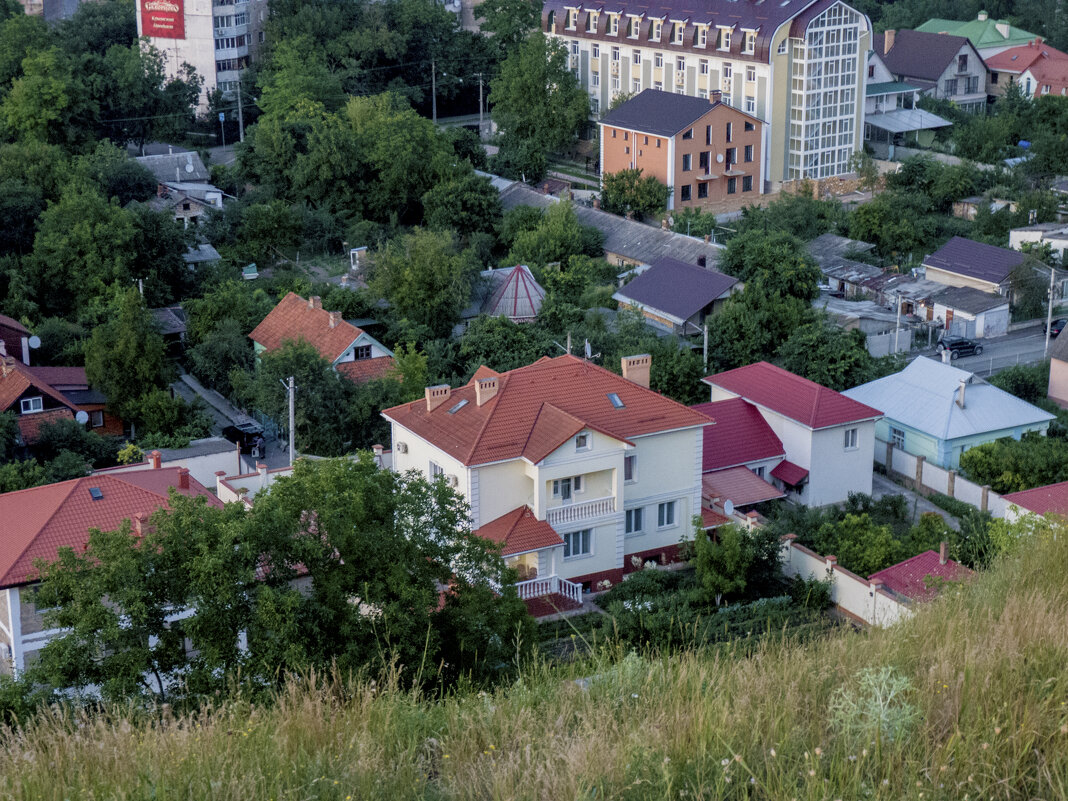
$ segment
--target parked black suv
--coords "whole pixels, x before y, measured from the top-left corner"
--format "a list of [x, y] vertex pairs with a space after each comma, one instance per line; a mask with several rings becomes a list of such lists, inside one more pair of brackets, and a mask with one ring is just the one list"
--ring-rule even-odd
[[975, 341], [961, 337], [944, 337], [939, 339], [936, 350], [940, 354], [945, 350], [950, 350], [950, 359], [955, 359], [961, 356], [978, 355], [983, 352], [983, 346]]
[[222, 436], [232, 442], [241, 446], [242, 453], [251, 454], [256, 441], [263, 435], [263, 427], [251, 420], [245, 420], [223, 428]]
[[1057, 318], [1059, 319], [1054, 319], [1049, 327], [1049, 332], [1050, 338], [1056, 338], [1062, 331], [1065, 327], [1066, 323], [1068, 323], [1068, 319], [1064, 318]]

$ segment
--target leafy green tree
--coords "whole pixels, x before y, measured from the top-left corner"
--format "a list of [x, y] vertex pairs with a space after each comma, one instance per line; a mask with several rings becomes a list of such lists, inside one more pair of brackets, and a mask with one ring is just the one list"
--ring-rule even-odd
[[745, 535], [736, 525], [729, 525], [718, 528], [714, 540], [695, 519], [695, 566], [698, 579], [701, 585], [718, 606], [724, 595], [736, 595], [742, 593], [746, 586], [746, 575], [749, 563], [747, 550], [743, 541]]
[[22, 13], [20, 7], [20, 13], [0, 20], [0, 100], [4, 97], [9, 90], [13, 80], [23, 75], [23, 61], [32, 54], [46, 50], [50, 43], [49, 29], [42, 16], [29, 16]]
[[536, 0], [487, 0], [476, 7], [480, 18], [480, 31], [493, 35], [493, 43], [504, 56], [521, 45], [530, 33], [539, 26], [542, 7]]
[[826, 316], [821, 315], [795, 329], [778, 351], [777, 360], [782, 368], [837, 391], [848, 389], [875, 379], [876, 361], [866, 349], [865, 336], [860, 330], [845, 330], [832, 323]]
[[128, 3], [117, 0], [78, 5], [73, 15], [58, 26], [60, 36], [67, 51], [72, 53], [104, 55], [112, 46], [128, 47], [137, 41], [136, 12]]
[[89, 124], [90, 109], [84, 87], [74, 76], [68, 59], [58, 48], [52, 47], [29, 54], [22, 62], [22, 75], [14, 79], [0, 107], [0, 120], [18, 138], [77, 147], [90, 135]]
[[1007, 438], [970, 448], [960, 457], [960, 467], [970, 480], [981, 485], [990, 485], [994, 491], [1001, 494], [1015, 492], [1068, 480], [1068, 452], [1062, 440], [1044, 436], [1036, 432], [1027, 432], [1018, 440]]
[[19, 431], [17, 421], [17, 415], [10, 411], [0, 412], [0, 463], [5, 463], [11, 460], [14, 456], [18, 441]]
[[642, 177], [642, 169], [623, 169], [615, 173], [607, 173], [602, 176], [602, 186], [601, 199], [604, 210], [621, 215], [633, 214], [639, 218], [650, 217], [663, 211], [670, 193], [670, 189], [652, 176]]
[[17, 178], [0, 179], [0, 255], [12, 253], [22, 254], [29, 251], [33, 241], [36, 220], [45, 208], [45, 201], [40, 189], [32, 186]]
[[794, 235], [803, 241], [809, 241], [824, 233], [838, 231], [846, 225], [847, 214], [838, 200], [821, 200], [813, 197], [810, 189], [804, 183], [797, 193], [783, 194], [766, 206], [745, 206], [741, 219], [730, 224], [740, 234], [759, 228], [766, 233], [781, 231]]
[[566, 267], [573, 256], [582, 255], [597, 257], [603, 256], [603, 236], [595, 229], [580, 223], [570, 202], [555, 203], [543, 212], [535, 227], [518, 231], [506, 260], [510, 264], [524, 264], [541, 267], [556, 262]]
[[837, 556], [839, 564], [857, 574], [866, 576], [892, 565], [909, 555], [905, 553], [901, 543], [895, 536], [890, 526], [875, 524], [868, 513], [845, 515], [840, 521], [824, 523], [815, 534], [816, 549], [824, 555], [833, 554]]
[[687, 207], [672, 212], [672, 230], [678, 233], [683, 233], [689, 236], [700, 237], [711, 235], [718, 224], [714, 214], [694, 207]]
[[501, 206], [498, 192], [487, 177], [470, 172], [462, 177], [436, 184], [422, 196], [426, 226], [434, 230], [454, 230], [463, 237], [476, 232], [493, 232], [501, 219]]
[[1032, 404], [1042, 401], [1047, 397], [1049, 382], [1050, 364], [1045, 362], [1036, 366], [1020, 365], [1015, 365], [999, 372], [986, 379], [991, 384]]
[[117, 448], [97, 433], [87, 430], [84, 425], [72, 419], [60, 419], [45, 424], [40, 427], [34, 449], [39, 458], [43, 460], [53, 460], [63, 452], [77, 454], [83, 467], [87, 462], [98, 468], [113, 461]]
[[871, 155], [864, 150], [857, 150], [850, 158], [848, 166], [850, 170], [857, 175], [860, 187], [869, 191], [874, 191], [877, 187], [880, 175], [877, 164]]
[[[568, 68], [568, 55], [563, 45], [535, 31], [502, 62], [499, 75], [492, 83], [491, 100], [494, 118], [503, 134], [502, 149], [530, 148], [533, 152], [562, 151], [572, 144], [589, 117], [589, 97], [578, 84], [576, 77]], [[527, 178], [539, 178], [541, 173], [532, 173]]]
[[765, 294], [776, 294], [810, 301], [818, 296], [818, 286], [821, 275], [820, 270], [799, 239], [791, 234], [781, 231], [764, 232], [756, 229], [751, 229], [732, 238], [728, 244], [719, 265], [723, 271], [735, 277]]
[[0, 465], [0, 492], [6, 493], [42, 485], [50, 482], [48, 471], [34, 459], [9, 461]]
[[85, 346], [85, 365], [88, 381], [106, 395], [109, 409], [125, 420], [137, 420], [140, 416], [140, 400], [148, 392], [165, 386], [172, 375], [172, 369], [167, 359], [164, 341], [136, 289], [128, 288], [117, 292], [111, 301], [109, 319], [94, 328]]
[[274, 49], [260, 78], [261, 94], [258, 104], [265, 114], [286, 115], [300, 100], [320, 104], [327, 112], [334, 112], [341, 108], [345, 101], [345, 95], [340, 78], [333, 73], [328, 65], [325, 53], [305, 35], [281, 39]]
[[281, 424], [288, 420], [288, 393], [280, 383], [294, 375], [297, 388], [295, 407], [295, 438], [298, 450], [320, 456], [343, 455], [349, 448], [351, 437], [347, 428], [353, 384], [336, 373], [327, 361], [320, 356], [313, 346], [304, 341], [286, 341], [280, 349], [263, 354], [258, 365], [252, 390], [254, 407]]
[[525, 366], [548, 354], [555, 349], [549, 337], [536, 326], [515, 323], [504, 317], [480, 317], [471, 322], [460, 342], [460, 355], [468, 375], [473, 374], [478, 367], [484, 365], [501, 372]]
[[396, 313], [428, 328], [437, 336], [447, 336], [459, 319], [459, 314], [470, 300], [473, 283], [477, 277], [478, 267], [467, 253], [458, 252], [450, 234], [417, 229], [393, 240], [375, 254], [370, 284], [372, 289], [388, 300]]
[[146, 201], [156, 194], [157, 182], [154, 175], [140, 163], [128, 157], [126, 153], [111, 142], [98, 142], [93, 151], [74, 159], [73, 170], [76, 175], [92, 182], [106, 199], [117, 198], [120, 206], [124, 206], [132, 200]]
[[[242, 334], [247, 335], [263, 320], [275, 305], [275, 301], [263, 288], [253, 285], [259, 282], [248, 282], [241, 280], [227, 280], [211, 288], [200, 298], [187, 299], [182, 303], [187, 315], [187, 343], [195, 347], [205, 340], [225, 320], [230, 319], [236, 321]], [[332, 303], [328, 308], [337, 308]]]
[[228, 397], [231, 393], [230, 374], [232, 370], [251, 370], [254, 362], [251, 342], [238, 321], [231, 318], [225, 318], [199, 343], [189, 351], [193, 373], [208, 386]]

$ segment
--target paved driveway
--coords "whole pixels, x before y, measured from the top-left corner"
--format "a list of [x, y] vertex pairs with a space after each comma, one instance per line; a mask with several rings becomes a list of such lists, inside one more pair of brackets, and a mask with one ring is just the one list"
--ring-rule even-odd
[[948, 526], [954, 530], [959, 531], [960, 527], [959, 521], [944, 510], [932, 503], [924, 497], [894, 482], [882, 474], [874, 473], [872, 494], [873, 498], [878, 499], [891, 495], [902, 495], [906, 498], [914, 525], [918, 521], [921, 515], [929, 512], [941, 515], [945, 520]]

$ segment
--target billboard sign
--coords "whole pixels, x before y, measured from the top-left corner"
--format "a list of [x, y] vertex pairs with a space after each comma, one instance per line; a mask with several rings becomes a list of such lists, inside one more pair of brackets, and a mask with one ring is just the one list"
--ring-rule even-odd
[[174, 39], [184, 39], [184, 15], [183, 0], [140, 0], [142, 24], [141, 36]]

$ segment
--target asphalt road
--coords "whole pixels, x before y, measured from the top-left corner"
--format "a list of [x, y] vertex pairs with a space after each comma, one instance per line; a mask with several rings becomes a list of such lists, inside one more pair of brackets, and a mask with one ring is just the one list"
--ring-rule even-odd
[[[1014, 332], [1006, 336], [982, 341], [984, 352], [977, 356], [960, 357], [952, 361], [953, 365], [985, 377], [1017, 364], [1033, 364], [1042, 361], [1045, 357], [1045, 335], [1042, 328], [1032, 328], [1021, 331]], [[937, 360], [941, 357], [933, 351], [924, 351], [924, 355]]]

